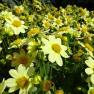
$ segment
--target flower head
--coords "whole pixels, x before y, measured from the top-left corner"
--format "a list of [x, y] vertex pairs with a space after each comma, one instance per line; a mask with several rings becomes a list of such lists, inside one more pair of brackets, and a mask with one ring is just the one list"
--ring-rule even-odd
[[43, 20], [43, 24], [44, 28], [49, 29], [51, 26], [51, 24], [49, 20]]
[[56, 63], [60, 66], [64, 65], [63, 64], [63, 62], [61, 56], [65, 58], [68, 58], [69, 57], [66, 52], [67, 48], [67, 46], [61, 44], [61, 39], [60, 38], [56, 38], [53, 36], [49, 36], [48, 40], [46, 39], [44, 39], [42, 40], [44, 44], [44, 46], [42, 46], [42, 49], [45, 54], [48, 54], [48, 58], [51, 63], [52, 61], [52, 63], [56, 61]]
[[54, 22], [53, 25], [59, 27], [63, 25], [62, 19], [60, 17], [58, 18], [54, 18]]
[[30, 81], [32, 79], [30, 79], [28, 74], [27, 73], [28, 70], [21, 64], [22, 65], [19, 65], [17, 70], [13, 69], [12, 68], [9, 72], [9, 74], [13, 77], [6, 80], [6, 86], [10, 88], [9, 91], [9, 93], [16, 91], [18, 89], [20, 89], [19, 94], [28, 94], [28, 91], [31, 86]]
[[28, 28], [24, 25], [24, 21], [21, 21], [19, 18], [15, 17], [10, 20], [7, 20], [5, 24], [5, 26], [7, 29], [10, 28], [11, 28], [11, 29], [15, 35], [17, 35], [21, 33], [25, 33], [25, 29]]

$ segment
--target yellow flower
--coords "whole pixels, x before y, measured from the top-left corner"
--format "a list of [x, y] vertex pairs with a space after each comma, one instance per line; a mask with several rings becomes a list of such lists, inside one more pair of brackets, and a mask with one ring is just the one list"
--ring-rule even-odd
[[38, 75], [37, 74], [34, 78], [34, 84], [39, 84], [41, 80], [41, 77]]
[[47, 16], [48, 20], [53, 20], [54, 16], [50, 13], [49, 12]]
[[50, 36], [49, 35], [48, 40], [43, 38], [42, 41], [44, 44], [45, 45], [41, 47], [44, 53], [44, 54], [48, 54], [48, 58], [51, 63], [52, 61], [52, 63], [56, 61], [56, 63], [60, 66], [64, 65], [63, 64], [63, 61], [61, 57], [61, 56], [65, 58], [68, 58], [69, 57], [66, 52], [67, 48], [67, 46], [61, 44], [61, 39], [59, 38], [55, 38], [54, 36]]
[[54, 18], [54, 22], [53, 25], [57, 27], [59, 27], [63, 25], [63, 23], [60, 17], [56, 18]]
[[10, 20], [7, 20], [5, 24], [6, 29], [7, 28], [11, 28], [11, 29], [15, 35], [17, 35], [21, 33], [25, 33], [25, 29], [28, 28], [24, 25], [24, 21], [21, 21], [19, 18], [15, 17]]
[[89, 16], [89, 11], [85, 8], [86, 9], [80, 8], [79, 7], [80, 13], [80, 14], [82, 17], [86, 17]]
[[86, 25], [82, 25], [82, 32], [86, 33], [88, 31], [88, 27]]
[[22, 6], [16, 6], [14, 7], [15, 13], [20, 14], [24, 12], [24, 7]]
[[47, 20], [43, 20], [43, 24], [44, 28], [49, 29], [51, 26], [50, 22]]
[[31, 79], [29, 77], [27, 73], [28, 72], [28, 68], [27, 70], [23, 65], [19, 65], [17, 70], [13, 69], [10, 69], [9, 73], [12, 77], [13, 78], [8, 78], [6, 81], [6, 86], [10, 88], [9, 91], [9, 93], [11, 93], [19, 89], [20, 89], [19, 94], [28, 94], [28, 92], [31, 86], [31, 82], [30, 84]]
[[28, 37], [31, 37], [40, 33], [40, 29], [38, 28], [33, 28], [27, 33]]
[[29, 22], [33, 22], [34, 20], [34, 16], [36, 15], [32, 14], [28, 16], [28, 20]]

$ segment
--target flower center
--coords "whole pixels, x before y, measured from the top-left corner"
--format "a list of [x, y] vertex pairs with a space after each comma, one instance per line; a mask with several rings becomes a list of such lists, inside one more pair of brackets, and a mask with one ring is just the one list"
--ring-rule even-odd
[[18, 79], [16, 80], [18, 81], [16, 81], [19, 87], [24, 88], [28, 85], [29, 82], [27, 78], [23, 76], [24, 77], [22, 77]]
[[62, 22], [62, 20], [58, 19], [56, 21], [57, 24], [61, 24]]
[[16, 45], [20, 45], [18, 44], [22, 43], [22, 39], [18, 38], [18, 39], [14, 41]]
[[27, 64], [29, 59], [28, 56], [21, 56], [19, 59], [19, 63], [25, 65]]
[[56, 44], [53, 44], [52, 47], [53, 51], [57, 52], [55, 53], [60, 53], [61, 49], [60, 45]]
[[19, 20], [14, 20], [12, 24], [12, 25], [16, 27], [20, 27], [21, 25], [21, 21]]

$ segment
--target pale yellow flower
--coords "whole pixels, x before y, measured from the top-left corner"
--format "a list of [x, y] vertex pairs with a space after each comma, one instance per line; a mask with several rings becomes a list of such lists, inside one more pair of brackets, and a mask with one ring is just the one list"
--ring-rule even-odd
[[27, 73], [28, 70], [22, 65], [19, 65], [17, 70], [13, 69], [10, 69], [9, 73], [12, 77], [13, 78], [8, 78], [6, 81], [6, 86], [9, 87], [9, 93], [11, 93], [19, 89], [20, 89], [19, 94], [28, 94], [28, 90], [29, 90], [32, 84], [30, 83], [31, 79], [29, 77]]
[[29, 43], [28, 41], [28, 48], [27, 46], [28, 53], [35, 53], [37, 49], [37, 47], [39, 44], [39, 43], [33, 40], [32, 39]]
[[49, 29], [51, 26], [51, 22], [50, 24], [49, 20], [43, 20], [43, 24], [44, 28]]
[[24, 25], [24, 21], [21, 21], [19, 18], [15, 17], [10, 20], [7, 20], [5, 24], [5, 28], [11, 28], [11, 29], [15, 35], [17, 35], [21, 33], [25, 33], [25, 29], [28, 28]]
[[16, 6], [14, 7], [15, 13], [20, 14], [24, 12], [24, 8], [21, 4], [21, 6]]
[[53, 20], [54, 18], [54, 16], [50, 13], [48, 13], [47, 18], [49, 20]]
[[59, 27], [63, 25], [62, 19], [59, 17], [58, 18], [54, 18], [53, 26], [54, 24], [54, 26], [59, 28]]
[[80, 8], [79, 7], [80, 13], [80, 15], [84, 18], [88, 17], [89, 15], [89, 11], [85, 8], [86, 9]]
[[81, 27], [82, 30], [80, 30], [84, 33], [87, 33], [88, 32], [88, 28], [87, 25], [82, 25], [82, 29]]
[[42, 41], [44, 44], [45, 45], [41, 47], [44, 53], [44, 54], [48, 54], [48, 58], [50, 62], [54, 63], [55, 62], [60, 66], [64, 65], [63, 64], [63, 61], [61, 57], [61, 56], [65, 58], [68, 58], [69, 57], [66, 52], [67, 48], [67, 46], [61, 44], [61, 39], [59, 38], [55, 38], [54, 36], [50, 36], [49, 35], [48, 40], [43, 38]]
[[34, 84], [39, 84], [41, 80], [41, 77], [38, 75], [37, 74], [34, 78]]

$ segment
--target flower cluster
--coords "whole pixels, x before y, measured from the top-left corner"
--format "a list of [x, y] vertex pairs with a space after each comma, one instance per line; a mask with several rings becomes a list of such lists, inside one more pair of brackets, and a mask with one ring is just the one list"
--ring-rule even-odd
[[[8, 68], [4, 69], [6, 71], [2, 73], [6, 75], [0, 79], [1, 81], [3, 78], [3, 82], [0, 85], [0, 94], [8, 92], [11, 93], [16, 92], [20, 94], [75, 94], [80, 91], [80, 94], [86, 94], [88, 91], [88, 94], [94, 94], [94, 11], [89, 12], [86, 8], [84, 9], [80, 7], [68, 5], [65, 9], [61, 7], [58, 9], [52, 6], [46, 5], [41, 6], [43, 3], [37, 0], [33, 1], [31, 6], [24, 1], [23, 5], [17, 6], [16, 6], [12, 9], [7, 6], [6, 5], [6, 9], [2, 9], [0, 13], [0, 65], [4, 67], [8, 66]], [[74, 80], [76, 77], [77, 81], [77, 85]], [[9, 70], [9, 74], [7, 73], [5, 72]], [[1, 67], [0, 70], [3, 70]], [[28, 3], [30, 3], [29, 0]], [[75, 83], [76, 85], [73, 84]]]

